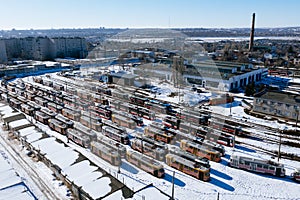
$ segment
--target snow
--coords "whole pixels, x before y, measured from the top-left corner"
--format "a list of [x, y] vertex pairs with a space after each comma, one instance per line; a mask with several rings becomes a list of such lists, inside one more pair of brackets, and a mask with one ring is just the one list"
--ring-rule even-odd
[[110, 178], [106, 177], [102, 177], [104, 178], [96, 179], [95, 181], [91, 182], [88, 184], [82, 186], [82, 189], [88, 193], [93, 199], [97, 199], [102, 197], [108, 194], [111, 190], [111, 185], [110, 187], [111, 182]]
[[[148, 187], [146, 187], [146, 188], [134, 194], [132, 198], [128, 198], [125, 200], [144, 200], [142, 199], [149, 200], [169, 200], [171, 199], [167, 196], [163, 194], [158, 190], [152, 186]], [[118, 190], [120, 191], [115, 192], [112, 194], [103, 199], [104, 200], [111, 200], [122, 199], [124, 198], [122, 192], [122, 191]], [[188, 197], [187, 198], [188, 200]]]
[[[40, 150], [41, 154], [43, 155], [62, 170], [61, 173], [66, 176], [69, 180], [73, 182], [77, 185], [82, 187], [86, 193], [95, 198], [99, 198], [106, 195], [107, 193], [111, 191], [111, 182], [109, 178], [105, 177], [101, 178], [103, 174], [101, 172], [97, 171], [98, 167], [91, 165], [90, 161], [86, 160], [80, 161], [82, 162], [75, 163], [78, 158], [79, 154], [71, 148], [64, 145], [64, 144], [57, 142], [55, 137], [49, 137], [30, 143], [34, 148]], [[28, 141], [27, 137], [33, 134], [33, 133], [24, 138]], [[24, 132], [28, 132], [28, 130]]]
[[102, 173], [98, 171], [96, 171], [83, 175], [76, 179], [76, 183], [78, 186], [82, 186], [87, 184], [98, 179], [103, 176], [103, 173]]
[[17, 185], [10, 188], [8, 188], [4, 190], [0, 190], [0, 199], [2, 200], [6, 199], [21, 200], [31, 200], [35, 198], [27, 191], [26, 192], [26, 187], [23, 185]]
[[0, 183], [0, 199], [34, 199], [34, 198], [29, 192], [28, 194], [28, 190], [23, 182], [23, 181], [16, 171], [12, 168], [11, 164], [7, 157], [5, 152], [1, 150], [0, 161], [0, 178], [1, 176]]
[[26, 141], [30, 143], [33, 143], [31, 142], [36, 141], [40, 139], [41, 137], [42, 139], [42, 133], [40, 132], [32, 132], [32, 133], [25, 136], [23, 137], [26, 137]]
[[4, 120], [7, 118], [20, 115], [22, 113], [20, 112], [7, 112], [9, 113], [5, 113], [2, 117], [3, 121]]
[[19, 120], [10, 122], [9, 125], [10, 128], [13, 129], [17, 130], [18, 129], [21, 127], [28, 125], [32, 125], [31, 124], [27, 119], [21, 119]]
[[3, 178], [3, 181], [1, 181], [0, 186], [1, 189], [8, 187], [12, 185], [20, 183], [21, 181], [20, 177], [18, 177], [13, 169], [8, 169], [10, 170], [3, 171], [0, 173], [1, 177], [2, 180]]
[[32, 133], [37, 132], [35, 126], [29, 126], [31, 127], [27, 127], [23, 129], [18, 130], [20, 138], [21, 137], [27, 136], [27, 135]]
[[8, 113], [12, 113], [14, 111], [10, 106], [6, 105], [7, 106], [1, 106], [0, 111], [1, 115], [4, 115]]
[[67, 174], [68, 179], [72, 181], [78, 178], [79, 178], [84, 175], [91, 173], [97, 169], [97, 167], [93, 166], [91, 166], [89, 161], [87, 160], [85, 160], [78, 163], [76, 163], [67, 168], [64, 169], [62, 173], [63, 175], [66, 174]]

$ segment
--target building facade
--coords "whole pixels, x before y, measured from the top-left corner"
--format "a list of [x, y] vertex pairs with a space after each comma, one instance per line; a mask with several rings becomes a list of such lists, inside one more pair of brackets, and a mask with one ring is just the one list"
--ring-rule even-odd
[[7, 61], [7, 57], [5, 44], [3, 40], [0, 40], [0, 63], [6, 63]]
[[253, 106], [253, 111], [259, 113], [265, 114], [266, 115], [270, 115], [282, 118], [290, 119], [295, 120], [298, 118], [299, 121], [300, 101], [300, 96], [298, 95], [291, 94], [280, 92], [267, 92], [258, 97], [254, 97]]
[[171, 82], [176, 82], [173, 80], [181, 79], [182, 83], [199, 85], [206, 88], [213, 89], [226, 92], [241, 88], [246, 86], [251, 83], [254, 83], [263, 79], [268, 73], [268, 69], [263, 67], [255, 67], [249, 64], [249, 65], [234, 63], [228, 63], [224, 62], [220, 63], [216, 62], [212, 63], [201, 62], [203, 63], [197, 63], [197, 65], [187, 65], [180, 71], [175, 69], [171, 66], [165, 65], [149, 64], [145, 67], [142, 65], [138, 67], [133, 69], [133, 73], [141, 76], [156, 77], [160, 79], [165, 79]]
[[25, 38], [12, 38], [0, 40], [0, 63], [6, 63], [7, 61], [20, 60], [42, 60], [40, 61], [48, 60], [52, 60], [56, 58], [63, 58], [67, 57], [78, 58], [85, 58], [87, 54], [87, 48], [86, 39], [77, 37], [71, 38], [66, 38], [62, 37], [58, 38], [38, 37], [27, 37]]

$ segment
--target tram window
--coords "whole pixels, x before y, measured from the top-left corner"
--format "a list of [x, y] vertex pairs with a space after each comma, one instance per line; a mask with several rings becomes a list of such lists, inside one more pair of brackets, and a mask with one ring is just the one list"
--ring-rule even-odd
[[271, 170], [275, 170], [275, 168], [273, 167], [268, 168]]
[[249, 161], [245, 161], [245, 165], [250, 165]]
[[257, 164], [257, 168], [262, 168], [262, 165], [261, 164]]
[[263, 166], [264, 169], [268, 169], [268, 166], [266, 165]]

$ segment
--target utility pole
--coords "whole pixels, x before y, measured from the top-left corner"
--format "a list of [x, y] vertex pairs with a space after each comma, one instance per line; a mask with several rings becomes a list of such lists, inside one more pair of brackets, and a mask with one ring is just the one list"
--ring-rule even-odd
[[296, 129], [296, 133], [297, 131], [297, 127], [299, 114], [299, 110], [297, 106], [296, 113], [297, 111], [296, 121], [296, 125], [295, 123]]
[[231, 115], [232, 110], [232, 101], [230, 104], [230, 117], [232, 114]]
[[143, 138], [141, 138], [141, 149], [142, 155], [144, 153], [143, 140]]
[[172, 191], [171, 200], [174, 200], [174, 183], [175, 175], [175, 171], [173, 171], [172, 184]]
[[280, 154], [281, 146], [281, 136], [282, 138], [281, 133], [282, 135], [283, 130], [279, 130], [279, 143], [278, 156], [278, 163], [280, 158], [281, 152]]
[[[121, 159], [120, 159], [120, 163], [118, 165], [118, 173], [120, 173]], [[120, 156], [119, 152], [120, 154], [119, 146], [118, 144], [117, 148], [118, 147], [118, 158], [120, 158]]]

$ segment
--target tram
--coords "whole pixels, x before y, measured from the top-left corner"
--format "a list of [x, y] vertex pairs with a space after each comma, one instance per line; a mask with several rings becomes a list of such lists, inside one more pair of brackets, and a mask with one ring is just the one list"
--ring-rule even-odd
[[151, 174], [156, 177], [160, 178], [164, 177], [165, 173], [163, 165], [161, 164], [157, 161], [139, 153], [131, 150], [127, 150], [126, 159], [127, 161], [141, 169]]
[[221, 161], [221, 157], [220, 152], [213, 150], [198, 144], [190, 141], [185, 140], [181, 140], [180, 144], [180, 148], [184, 150], [200, 157], [206, 158], [210, 160], [215, 162], [219, 162]]
[[168, 165], [196, 178], [203, 181], [209, 181], [210, 179], [210, 174], [209, 169], [197, 164], [197, 163], [186, 159], [177, 155], [171, 154], [167, 154], [166, 157], [166, 161], [167, 165]]
[[160, 148], [154, 144], [150, 143], [147, 142], [142, 139], [134, 138], [136, 139], [132, 140], [131, 145], [132, 149], [136, 150], [155, 159], [162, 161], [165, 159], [166, 152], [165, 149]]
[[233, 154], [230, 158], [229, 166], [236, 168], [242, 169], [255, 172], [269, 174], [276, 176], [284, 177], [285, 175], [285, 169], [283, 164], [277, 163], [273, 161], [269, 160], [265, 160], [254, 158], [243, 156]]
[[77, 130], [70, 128], [69, 127], [66, 131], [67, 138], [74, 142], [75, 143], [83, 147], [87, 148], [91, 147], [90, 146], [91, 141], [89, 136]]
[[67, 126], [66, 124], [56, 119], [49, 119], [48, 122], [48, 124], [51, 129], [56, 131], [64, 135], [66, 135], [66, 131], [68, 127]]
[[121, 158], [118, 152], [114, 149], [110, 147], [106, 146], [105, 145], [95, 141], [92, 141], [91, 144], [91, 152], [103, 159], [110, 163], [111, 164], [116, 166], [120, 166], [121, 164]]
[[110, 138], [123, 144], [129, 144], [129, 138], [127, 133], [123, 132], [120, 131], [111, 127], [107, 126], [103, 126], [102, 129], [102, 133], [106, 136]]

